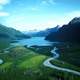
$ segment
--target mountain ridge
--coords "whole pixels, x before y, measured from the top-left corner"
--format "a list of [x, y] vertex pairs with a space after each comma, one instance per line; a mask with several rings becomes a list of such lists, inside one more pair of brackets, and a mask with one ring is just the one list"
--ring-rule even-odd
[[26, 35], [15, 29], [11, 28], [8, 27], [1, 24], [0, 25], [0, 38], [3, 37], [3, 38], [6, 37], [4, 38], [17, 39], [24, 38], [28, 38], [30, 37]]
[[78, 43], [79, 42], [80, 44], [80, 18], [73, 18], [67, 25], [63, 25], [61, 28], [60, 27], [58, 31], [54, 33], [50, 33], [45, 39], [47, 40], [54, 41], [67, 42], [72, 42], [76, 43], [74, 42]]

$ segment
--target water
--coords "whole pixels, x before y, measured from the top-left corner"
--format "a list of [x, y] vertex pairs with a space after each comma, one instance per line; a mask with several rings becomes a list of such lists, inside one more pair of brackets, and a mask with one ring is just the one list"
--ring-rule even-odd
[[2, 58], [1, 60], [0, 58], [0, 64], [4, 63], [3, 62]]
[[45, 41], [45, 37], [32, 37], [32, 38], [20, 40], [16, 43], [12, 43], [12, 45], [23, 45], [32, 46], [32, 45], [45, 46], [52, 45], [52, 42], [50, 42], [46, 40]]

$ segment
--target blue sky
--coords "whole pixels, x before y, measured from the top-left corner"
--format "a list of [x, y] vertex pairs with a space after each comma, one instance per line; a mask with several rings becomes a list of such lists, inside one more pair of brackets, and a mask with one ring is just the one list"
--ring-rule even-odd
[[80, 15], [80, 0], [0, 0], [0, 23], [6, 25], [10, 27], [12, 27], [21, 31], [37, 30], [41, 30], [51, 27], [55, 27], [56, 25], [60, 25], [60, 26], [64, 24], [67, 24], [71, 19], [75, 17], [79, 17]]

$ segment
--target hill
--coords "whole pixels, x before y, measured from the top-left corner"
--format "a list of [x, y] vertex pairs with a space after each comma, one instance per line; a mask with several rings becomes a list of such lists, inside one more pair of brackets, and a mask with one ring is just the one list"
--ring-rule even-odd
[[0, 39], [1, 37], [4, 38], [16, 39], [29, 38], [29, 36], [25, 35], [19, 31], [12, 28], [9, 28], [1, 24], [0, 25]]

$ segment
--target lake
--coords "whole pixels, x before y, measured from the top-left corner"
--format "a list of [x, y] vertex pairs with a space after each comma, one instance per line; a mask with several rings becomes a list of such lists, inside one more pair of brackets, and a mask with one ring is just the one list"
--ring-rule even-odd
[[33, 45], [44, 46], [52, 45], [53, 42], [52, 42], [45, 40], [45, 37], [31, 37], [33, 38], [26, 39], [18, 40], [18, 42], [14, 43], [11, 44], [14, 45], [27, 45], [28, 47]]

